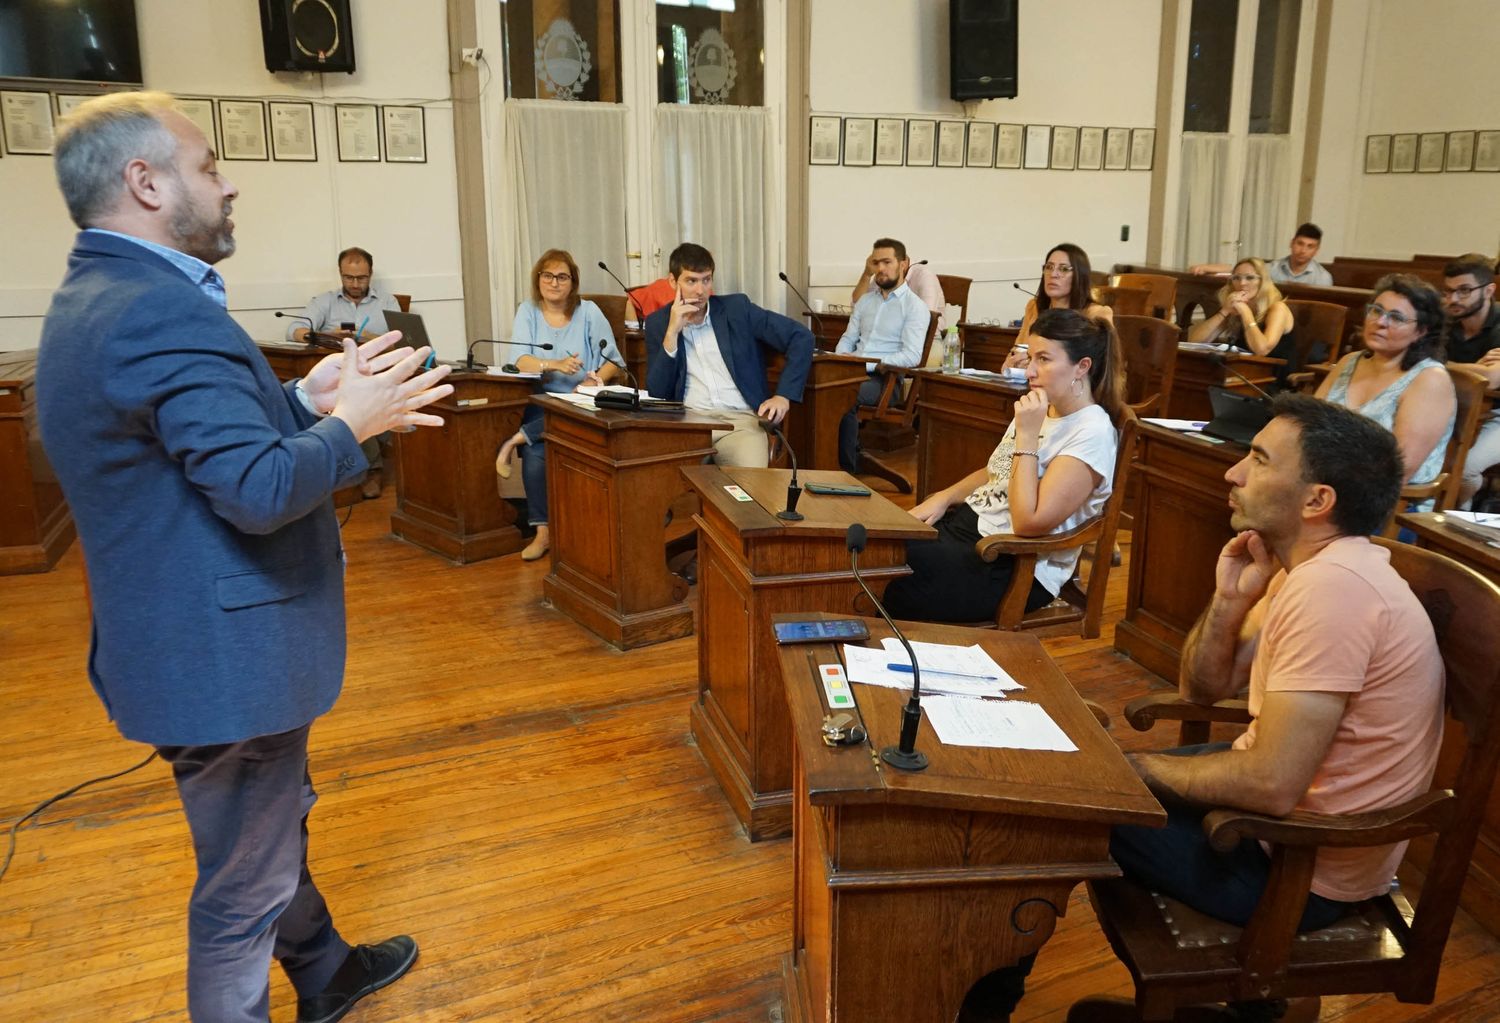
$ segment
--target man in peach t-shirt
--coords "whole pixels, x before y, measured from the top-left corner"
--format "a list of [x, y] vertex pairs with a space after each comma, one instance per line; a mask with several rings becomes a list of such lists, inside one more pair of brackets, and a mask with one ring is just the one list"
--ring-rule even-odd
[[[1184, 645], [1180, 685], [1183, 698], [1205, 704], [1232, 697], [1248, 683], [1251, 728], [1234, 742], [1131, 757], [1137, 771], [1170, 810], [1166, 829], [1116, 828], [1110, 849], [1125, 873], [1207, 914], [1241, 926], [1248, 921], [1266, 884], [1270, 859], [1258, 843], [1247, 841], [1228, 855], [1211, 850], [1200, 824], [1207, 809], [1224, 806], [1277, 816], [1297, 809], [1340, 814], [1390, 807], [1428, 789], [1443, 730], [1443, 667], [1429, 619], [1404, 580], [1390, 566], [1387, 552], [1369, 541], [1396, 502], [1404, 472], [1393, 434], [1355, 412], [1305, 396], [1283, 396], [1273, 405], [1274, 418], [1255, 438], [1249, 454], [1229, 470], [1231, 523], [1238, 532], [1218, 556], [1215, 595]], [[1371, 849], [1320, 849], [1300, 930], [1326, 927], [1354, 903], [1387, 891], [1404, 850], [1404, 843]]]

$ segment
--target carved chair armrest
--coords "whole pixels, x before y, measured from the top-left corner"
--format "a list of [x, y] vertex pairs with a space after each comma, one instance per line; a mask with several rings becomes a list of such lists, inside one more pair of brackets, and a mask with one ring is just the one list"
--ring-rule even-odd
[[1162, 395], [1158, 393], [1152, 395], [1140, 402], [1131, 404], [1131, 408], [1138, 417], [1155, 416], [1162, 401]]
[[995, 534], [983, 537], [976, 543], [976, 551], [985, 562], [993, 562], [1002, 553], [1014, 555], [1036, 555], [1047, 552], [1077, 547], [1098, 537], [1103, 528], [1103, 516], [1096, 516], [1065, 532], [1038, 537], [1021, 537], [1014, 534]]
[[1204, 816], [1203, 827], [1212, 845], [1220, 851], [1230, 851], [1245, 839], [1263, 840], [1280, 846], [1355, 847], [1387, 845], [1438, 831], [1450, 821], [1457, 802], [1450, 789], [1424, 793], [1394, 807], [1361, 813], [1340, 815], [1295, 811], [1283, 817], [1274, 817], [1236, 810], [1215, 810]]
[[1169, 720], [1212, 723], [1248, 724], [1251, 719], [1246, 700], [1228, 699], [1209, 705], [1190, 702], [1175, 694], [1160, 693], [1138, 698], [1127, 703], [1123, 714], [1136, 731], [1148, 731], [1160, 720]]

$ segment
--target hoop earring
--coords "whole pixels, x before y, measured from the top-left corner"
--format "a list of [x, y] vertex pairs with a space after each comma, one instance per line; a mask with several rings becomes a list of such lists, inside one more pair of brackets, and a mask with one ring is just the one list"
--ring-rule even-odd
[[1081, 385], [1081, 378], [1075, 378], [1073, 382], [1073, 393], [1076, 395], [1080, 394], [1082, 390]]

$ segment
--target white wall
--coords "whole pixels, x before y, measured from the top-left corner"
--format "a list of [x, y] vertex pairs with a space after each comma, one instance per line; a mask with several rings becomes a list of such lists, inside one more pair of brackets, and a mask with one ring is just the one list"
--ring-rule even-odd
[[[184, 95], [314, 101], [318, 159], [315, 163], [221, 161], [220, 168], [241, 190], [234, 211], [238, 252], [221, 266], [228, 283], [231, 312], [257, 339], [282, 337], [286, 324], [270, 315], [277, 308], [299, 309], [312, 294], [338, 286], [335, 256], [344, 246], [359, 245], [376, 255], [376, 286], [413, 295], [413, 310], [425, 315], [430, 334], [445, 357], [461, 355], [465, 346], [444, 0], [403, 0], [399, 7], [373, 3], [354, 4], [355, 75], [272, 74], [264, 69], [257, 4], [245, 0], [184, 3], [179, 0], [136, 0], [145, 86]], [[75, 231], [55, 186], [50, 158], [7, 155], [0, 163], [0, 350], [34, 347], [50, 294], [61, 277]], [[426, 105], [427, 164], [339, 163], [332, 122], [334, 101]]]
[[1313, 213], [1328, 234], [1345, 236], [1333, 253], [1405, 259], [1416, 253], [1455, 254], [1476, 250], [1492, 255], [1500, 248], [1500, 173], [1466, 173], [1366, 175], [1362, 170], [1365, 137], [1370, 134], [1500, 129], [1500, 114], [1493, 98], [1500, 93], [1500, 20], [1493, 0], [1446, 0], [1439, 6], [1402, 0], [1374, 0], [1369, 4], [1335, 3], [1329, 87]]
[[[1027, 299], [1004, 279], [1036, 275], [1050, 245], [1071, 240], [1086, 249], [1095, 268], [1145, 259], [1150, 173], [952, 168], [811, 167], [809, 185], [809, 262], [813, 296], [844, 304], [875, 236], [900, 237], [915, 259], [930, 258], [932, 269], [976, 278], [970, 297], [970, 319], [1018, 319]], [[969, 103], [969, 117], [990, 122], [1129, 127], [1154, 126], [1160, 20], [1159, 0], [1019, 0], [1018, 99]], [[811, 106], [814, 114], [963, 118], [965, 105], [949, 100], [948, 0], [818, 0], [812, 5]], [[1120, 241], [1121, 225], [1130, 225], [1130, 241]]]

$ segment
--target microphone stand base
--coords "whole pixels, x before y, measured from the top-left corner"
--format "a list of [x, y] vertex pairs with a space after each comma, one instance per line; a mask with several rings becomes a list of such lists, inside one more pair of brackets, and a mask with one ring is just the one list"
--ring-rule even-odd
[[926, 769], [929, 765], [928, 757], [919, 751], [904, 752], [899, 747], [894, 745], [883, 748], [880, 753], [881, 760], [900, 770], [909, 771], [920, 771]]
[[805, 519], [805, 515], [790, 509], [786, 509], [776, 513], [778, 518], [787, 521], [801, 521]]

